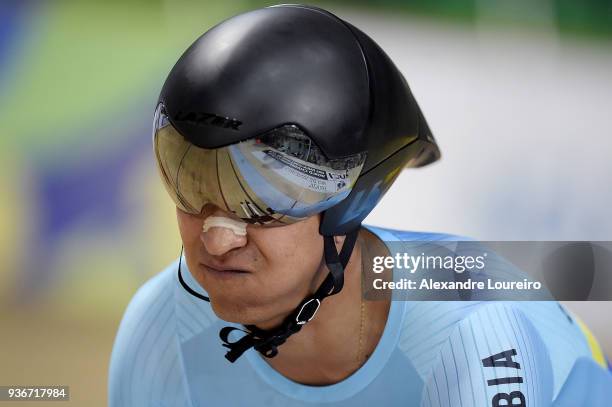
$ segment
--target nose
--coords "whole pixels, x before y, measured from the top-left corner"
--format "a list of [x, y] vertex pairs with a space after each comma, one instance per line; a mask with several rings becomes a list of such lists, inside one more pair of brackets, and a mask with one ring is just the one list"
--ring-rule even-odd
[[[205, 221], [203, 229], [200, 236], [206, 250], [210, 254], [214, 256], [221, 256], [237, 248], [244, 247], [247, 243], [247, 235], [237, 232], [235, 228], [224, 226], [223, 218], [219, 218], [217, 217], [214, 222], [209, 222], [209, 224]], [[232, 220], [225, 218], [227, 221], [232, 222]]]

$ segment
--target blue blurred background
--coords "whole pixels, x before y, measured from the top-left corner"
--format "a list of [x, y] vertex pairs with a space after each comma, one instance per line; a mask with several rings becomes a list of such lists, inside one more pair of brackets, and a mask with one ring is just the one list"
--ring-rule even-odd
[[[121, 315], [134, 290], [177, 256], [180, 248], [173, 207], [158, 179], [151, 148], [151, 122], [157, 96], [167, 73], [186, 47], [210, 26], [237, 13], [273, 3], [257, 1], [8, 1], [0, 2], [0, 241], [0, 384], [70, 384], [73, 405], [106, 405], [106, 373], [112, 342]], [[315, 3], [331, 10], [371, 35], [389, 54], [407, 78], [441, 146], [444, 160], [430, 168], [405, 173], [366, 222], [396, 228], [449, 232], [485, 239], [612, 240], [612, 115], [612, 1], [395, 0], [345, 1]], [[574, 303], [568, 305], [592, 326], [612, 356], [611, 303]]]

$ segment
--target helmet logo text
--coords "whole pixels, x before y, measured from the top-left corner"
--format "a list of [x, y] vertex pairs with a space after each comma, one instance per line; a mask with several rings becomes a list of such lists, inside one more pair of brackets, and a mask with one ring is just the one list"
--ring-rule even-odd
[[210, 125], [223, 128], [229, 128], [237, 131], [242, 122], [236, 119], [205, 112], [185, 112], [179, 111], [175, 120], [183, 122], [186, 122], [198, 125]]

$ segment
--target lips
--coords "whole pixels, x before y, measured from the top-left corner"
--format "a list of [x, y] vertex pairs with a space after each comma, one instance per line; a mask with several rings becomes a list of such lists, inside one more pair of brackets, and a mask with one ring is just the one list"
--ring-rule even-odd
[[214, 281], [220, 282], [224, 282], [241, 281], [251, 275], [251, 273], [242, 270], [238, 270], [229, 268], [219, 269], [214, 268], [201, 263], [200, 262], [200, 267], [204, 274]]
[[238, 268], [234, 266], [230, 265], [216, 265], [218, 264], [213, 265], [201, 262], [200, 265], [208, 271], [212, 273], [225, 274], [250, 274], [250, 272], [246, 270]]

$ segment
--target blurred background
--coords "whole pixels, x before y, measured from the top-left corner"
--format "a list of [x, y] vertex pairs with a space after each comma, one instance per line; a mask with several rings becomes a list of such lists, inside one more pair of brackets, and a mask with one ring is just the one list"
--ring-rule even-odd
[[[72, 405], [106, 406], [107, 367], [114, 336], [123, 311], [136, 288], [178, 256], [180, 248], [173, 207], [158, 179], [151, 148], [151, 122], [157, 96], [167, 73], [186, 47], [212, 25], [237, 13], [274, 3], [255, 1], [44, 1], [0, 1], [0, 314], [0, 385], [70, 385]], [[404, 229], [446, 232], [493, 240], [612, 240], [612, 27], [612, 0], [513, 0], [340, 0], [333, 2], [315, 2], [361, 28], [381, 45], [404, 73], [443, 151], [443, 161], [424, 170], [405, 171], [366, 223]], [[612, 356], [612, 303], [568, 303], [594, 330], [608, 354]]]

